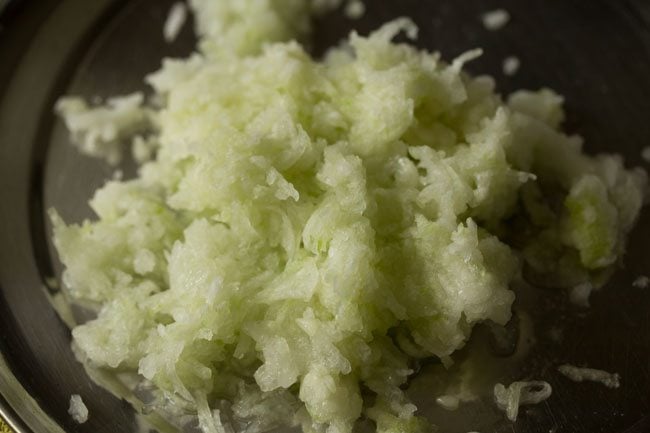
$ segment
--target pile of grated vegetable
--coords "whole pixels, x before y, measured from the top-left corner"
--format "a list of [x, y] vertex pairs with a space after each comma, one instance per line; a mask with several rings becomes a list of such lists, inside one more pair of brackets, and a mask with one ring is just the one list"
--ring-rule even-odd
[[90, 107], [79, 98], [65, 98], [57, 106], [82, 151], [119, 161], [119, 144], [133, 136], [133, 153], [142, 162], [137, 179], [107, 182], [90, 201], [97, 219], [67, 226], [53, 209], [54, 241], [65, 268], [63, 279], [69, 299], [98, 311], [97, 318], [73, 329], [75, 351], [88, 368], [139, 378], [153, 396], [152, 408], [171, 407], [197, 416], [202, 432], [261, 432], [279, 424], [300, 424], [305, 432], [347, 433], [363, 415], [376, 423], [377, 433], [425, 432], [427, 426], [403, 392], [414, 358], [437, 357], [445, 361], [466, 342], [474, 325], [484, 321], [506, 324], [515, 294], [508, 287], [524, 268], [528, 274], [545, 276], [557, 286], [573, 286], [605, 274], [623, 253], [625, 240], [642, 206], [646, 177], [642, 170], [627, 171], [619, 156], [585, 156], [580, 138], [561, 133], [562, 98], [548, 90], [516, 92], [504, 103], [489, 77], [471, 77], [462, 71], [463, 64], [481, 53], [473, 50], [447, 65], [437, 55], [391, 41], [401, 30], [414, 37], [417, 29], [408, 19], [396, 19], [366, 37], [355, 34], [317, 61], [295, 40], [309, 33], [310, 4], [305, 0], [191, 1], [200, 35], [199, 50], [186, 60], [165, 60], [162, 69], [146, 78], [160, 104], [145, 106], [142, 94], [115, 99], [101, 107]]

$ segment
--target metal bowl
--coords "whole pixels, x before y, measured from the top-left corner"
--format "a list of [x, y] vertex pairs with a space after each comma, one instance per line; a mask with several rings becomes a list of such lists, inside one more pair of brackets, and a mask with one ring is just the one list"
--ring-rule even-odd
[[[0, 70], [0, 352], [0, 411], [17, 432], [135, 432], [139, 429], [132, 408], [91, 382], [69, 348], [70, 332], [51, 307], [49, 283], [61, 270], [50, 244], [45, 210], [54, 205], [68, 222], [92, 216], [86, 200], [113, 172], [106, 164], [80, 156], [69, 145], [66, 131], [51, 113], [56, 98], [69, 93], [100, 97], [143, 89], [142, 76], [158, 68], [162, 56], [185, 56], [194, 47], [190, 25], [185, 28], [177, 41], [168, 45], [162, 39], [162, 24], [173, 0], [68, 0], [0, 1]], [[435, 0], [368, 1], [365, 17], [353, 22], [337, 12], [316, 20], [314, 50], [316, 56], [355, 28], [364, 33], [397, 16], [410, 15], [420, 26], [419, 46], [439, 50], [448, 59], [470, 48], [483, 47], [486, 55], [468, 66], [473, 73], [494, 75], [503, 94], [519, 88], [550, 87], [565, 95], [568, 112], [567, 129], [586, 137], [586, 151], [624, 153], [628, 165], [643, 165], [640, 152], [650, 141], [650, 3], [643, 0]], [[423, 415], [437, 421], [444, 432], [534, 432], [609, 433], [650, 431], [650, 291], [632, 287], [632, 280], [650, 269], [646, 246], [650, 233], [650, 214], [645, 212], [631, 238], [625, 262], [606, 287], [592, 296], [592, 308], [583, 312], [567, 305], [565, 292], [539, 289], [521, 298], [517, 308], [532, 319], [535, 342], [524, 357], [493, 358], [493, 364], [504, 366], [494, 377], [507, 381], [526, 377], [548, 380], [554, 387], [553, 396], [542, 404], [525, 409], [516, 423], [507, 422], [488, 397], [449, 413], [433, 404], [439, 384], [428, 381], [437, 365], [425, 367], [408, 389]], [[575, 384], [559, 375], [554, 366], [567, 362], [621, 373], [622, 387], [614, 391], [593, 383]], [[498, 32], [483, 29], [479, 14], [501, 6], [512, 14], [512, 22]], [[81, 394], [91, 411], [89, 422], [78, 426], [67, 413], [70, 394]], [[523, 62], [520, 72], [512, 78], [501, 73], [502, 59], [514, 54]], [[548, 334], [549, 329], [563, 329], [562, 340]], [[122, 168], [128, 176], [134, 169], [128, 161]]]

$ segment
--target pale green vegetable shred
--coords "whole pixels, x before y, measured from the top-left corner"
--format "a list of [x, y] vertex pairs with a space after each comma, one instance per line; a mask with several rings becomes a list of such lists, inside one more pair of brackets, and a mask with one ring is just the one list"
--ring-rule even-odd
[[[231, 428], [253, 433], [284, 423], [300, 424], [305, 432], [348, 433], [363, 414], [375, 421], [380, 433], [411, 433], [428, 429], [401, 388], [411, 375], [411, 359], [435, 356], [445, 359], [463, 346], [476, 322], [507, 323], [514, 294], [508, 286], [524, 267], [534, 275], [554, 275], [554, 282], [571, 288], [610, 268], [623, 253], [624, 242], [642, 206], [646, 177], [642, 170], [627, 171], [618, 156], [585, 156], [580, 138], [561, 133], [562, 98], [548, 90], [515, 93], [504, 103], [489, 77], [474, 78], [462, 72], [463, 63], [479, 54], [473, 51], [447, 65], [437, 55], [391, 41], [399, 33], [416, 31], [409, 19], [395, 20], [366, 37], [353, 33], [346, 43], [315, 61], [295, 39], [308, 35], [310, 7], [306, 0], [191, 1], [201, 38], [198, 51], [185, 60], [165, 60], [162, 69], [146, 78], [163, 104], [159, 109], [128, 106], [135, 112], [130, 120], [113, 111], [99, 113], [132, 127], [148, 118], [157, 153], [132, 180], [107, 182], [90, 202], [98, 218], [69, 226], [52, 210], [55, 245], [66, 268], [62, 279], [72, 300], [97, 309], [98, 317], [73, 329], [78, 356], [91, 368], [138, 374], [152, 388], [157, 402], [195, 413], [204, 433], [226, 432]], [[75, 130], [76, 135], [99, 137], [91, 117]], [[72, 115], [97, 110], [76, 101]], [[110, 130], [111, 158], [115, 160], [113, 137], [122, 137], [120, 130]]]

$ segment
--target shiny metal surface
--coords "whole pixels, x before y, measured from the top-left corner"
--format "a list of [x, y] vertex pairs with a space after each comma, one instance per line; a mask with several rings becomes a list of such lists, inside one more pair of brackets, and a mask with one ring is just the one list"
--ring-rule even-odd
[[[72, 93], [93, 97], [127, 93], [142, 88], [142, 76], [157, 68], [163, 55], [182, 56], [192, 51], [193, 37], [188, 27], [174, 44], [164, 44], [161, 26], [172, 0], [21, 0], [0, 18], [0, 351], [0, 409], [19, 433], [61, 431], [82, 433], [139, 431], [131, 408], [90, 382], [69, 349], [70, 333], [50, 307], [45, 281], [60, 271], [50, 243], [44, 210], [54, 205], [68, 222], [91, 216], [86, 201], [113, 171], [101, 162], [79, 156], [68, 144], [66, 131], [52, 114], [53, 103], [61, 94]], [[650, 141], [650, 3], [642, 0], [438, 0], [366, 1], [367, 13], [360, 21], [351, 21], [336, 13], [317, 20], [314, 52], [321, 53], [356, 27], [363, 34], [395, 16], [410, 15], [420, 26], [419, 46], [440, 50], [447, 59], [475, 46], [485, 48], [485, 56], [469, 65], [471, 72], [493, 74], [501, 91], [548, 86], [566, 96], [568, 112], [567, 130], [585, 135], [587, 152], [622, 152], [630, 165], [644, 165], [639, 153]], [[433, 403], [443, 384], [430, 380], [438, 365], [425, 366], [408, 390], [424, 415], [438, 422], [443, 432], [602, 433], [650, 433], [650, 289], [636, 289], [630, 284], [638, 275], [650, 273], [650, 258], [645, 249], [650, 236], [650, 212], [645, 211], [631, 239], [624, 266], [617, 271], [608, 285], [592, 297], [592, 308], [585, 311], [567, 305], [565, 292], [538, 289], [521, 294], [517, 308], [523, 318], [530, 317], [532, 344], [525, 357], [485, 358], [479, 368], [490, 380], [543, 379], [552, 383], [554, 395], [541, 405], [524, 409], [515, 425], [506, 421], [488, 397], [453, 412], [444, 411]], [[554, 367], [565, 362], [620, 372], [622, 387], [613, 391], [595, 383], [575, 384], [558, 374]], [[480, 23], [479, 14], [497, 7], [507, 8], [513, 21], [498, 32], [487, 32]], [[67, 414], [69, 395], [80, 393], [90, 408], [91, 419], [84, 425], [76, 425]], [[522, 60], [521, 71], [512, 78], [501, 73], [501, 61], [511, 54]], [[471, 349], [480, 352], [484, 343], [476, 339]], [[123, 168], [128, 176], [134, 169], [128, 163]]]

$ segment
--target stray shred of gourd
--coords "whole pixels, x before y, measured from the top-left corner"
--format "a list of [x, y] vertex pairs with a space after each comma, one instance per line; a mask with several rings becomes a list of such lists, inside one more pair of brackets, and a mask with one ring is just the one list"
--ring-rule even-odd
[[494, 31], [498, 30], [502, 28], [507, 25], [510, 20], [510, 15], [508, 11], [504, 9], [497, 9], [484, 13], [481, 17], [484, 26], [487, 30]]
[[512, 383], [507, 387], [500, 383], [495, 385], [494, 390], [494, 395], [497, 406], [506, 413], [507, 418], [511, 421], [516, 421], [520, 407], [524, 405], [532, 405], [537, 404], [549, 398], [552, 393], [552, 388], [550, 384], [544, 381], [518, 381]]
[[567, 364], [565, 364], [558, 367], [558, 371], [566, 377], [576, 382], [591, 381], [600, 383], [609, 388], [616, 388], [620, 387], [620, 375], [617, 373], [611, 373], [601, 370], [590, 368], [582, 368]]
[[79, 424], [83, 424], [88, 420], [89, 416], [89, 412], [80, 395], [76, 394], [73, 394], [70, 399], [69, 407], [68, 412], [74, 420], [76, 422]]
[[176, 40], [187, 18], [188, 13], [187, 6], [182, 0], [173, 4], [169, 11], [163, 27], [163, 35], [166, 42], [170, 43]]

